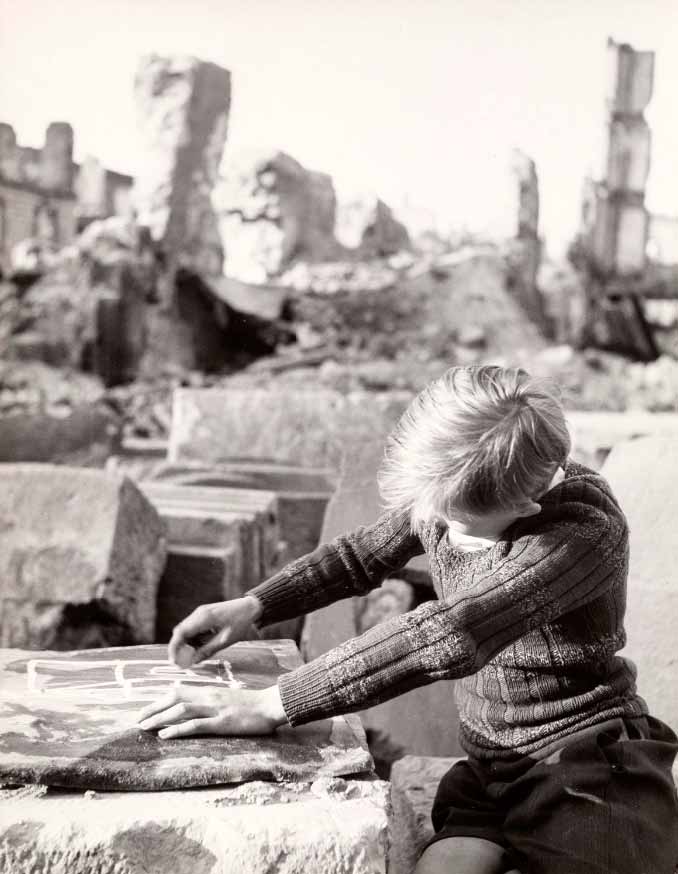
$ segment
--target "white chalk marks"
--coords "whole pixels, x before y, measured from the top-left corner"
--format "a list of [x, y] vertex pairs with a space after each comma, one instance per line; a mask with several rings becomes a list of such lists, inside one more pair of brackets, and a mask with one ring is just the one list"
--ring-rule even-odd
[[125, 660], [90, 660], [44, 659], [36, 658], [28, 661], [26, 671], [28, 693], [55, 696], [62, 700], [73, 698], [90, 703], [111, 704], [121, 699], [127, 701], [141, 701], [152, 700], [165, 693], [171, 687], [185, 684], [212, 685], [231, 688], [242, 688], [245, 684], [234, 677], [230, 663], [225, 660], [206, 661], [193, 668], [180, 669], [168, 661], [149, 659]]

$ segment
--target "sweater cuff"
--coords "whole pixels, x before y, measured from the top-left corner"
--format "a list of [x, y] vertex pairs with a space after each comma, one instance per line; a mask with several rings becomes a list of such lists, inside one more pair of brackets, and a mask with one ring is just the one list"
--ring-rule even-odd
[[298, 603], [298, 597], [291, 591], [289, 574], [279, 573], [250, 590], [246, 594], [251, 595], [258, 599], [262, 607], [262, 612], [254, 623], [255, 626], [260, 628], [273, 622], [289, 618], [293, 618], [299, 614]]
[[342, 711], [337, 706], [336, 698], [329, 687], [324, 659], [321, 657], [279, 676], [278, 683], [282, 704], [290, 725], [294, 726], [327, 718]]

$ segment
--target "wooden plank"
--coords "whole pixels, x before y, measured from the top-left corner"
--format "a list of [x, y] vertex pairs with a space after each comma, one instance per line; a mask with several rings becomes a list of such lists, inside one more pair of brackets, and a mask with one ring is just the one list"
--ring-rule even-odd
[[66, 652], [0, 650], [0, 783], [40, 784], [97, 789], [155, 790], [223, 784], [247, 780], [308, 781], [323, 776], [336, 776], [371, 771], [373, 762], [360, 738], [342, 716], [296, 728], [282, 727], [267, 737], [200, 737], [160, 740], [155, 732], [141, 731], [135, 720], [142, 706], [168, 691], [176, 682], [202, 686], [210, 685], [256, 689], [271, 686], [279, 675], [302, 664], [297, 648], [291, 641], [251, 641], [234, 645], [196, 668], [181, 671], [166, 660], [166, 648], [160, 645]]

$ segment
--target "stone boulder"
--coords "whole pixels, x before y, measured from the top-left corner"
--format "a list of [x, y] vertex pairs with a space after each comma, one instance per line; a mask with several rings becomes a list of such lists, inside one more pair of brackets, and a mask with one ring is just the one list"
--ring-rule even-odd
[[230, 277], [255, 284], [264, 284], [271, 278], [283, 272], [293, 259], [316, 261], [338, 255], [340, 250], [333, 235], [336, 201], [332, 179], [325, 174], [308, 170], [285, 152], [262, 149], [247, 149], [228, 157], [221, 168], [222, 178], [215, 191], [214, 201], [226, 255], [225, 273]]
[[206, 274], [222, 273], [223, 254], [211, 197], [226, 140], [231, 98], [230, 73], [217, 65], [186, 56], [161, 57], [153, 54], [142, 58], [135, 78], [135, 94], [142, 145], [142, 162], [137, 178], [134, 196], [140, 223], [149, 227], [154, 238], [170, 258], [185, 266]]
[[129, 479], [92, 470], [34, 464], [0, 464], [0, 604], [0, 646], [34, 649], [69, 649], [151, 642], [154, 634], [157, 587], [166, 559], [165, 529], [156, 511]]

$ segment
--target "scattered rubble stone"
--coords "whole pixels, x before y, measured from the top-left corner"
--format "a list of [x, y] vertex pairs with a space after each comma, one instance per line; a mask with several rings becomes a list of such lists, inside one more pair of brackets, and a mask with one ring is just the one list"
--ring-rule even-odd
[[409, 234], [404, 224], [396, 219], [391, 209], [375, 195], [366, 193], [343, 197], [340, 191], [334, 230], [336, 237], [343, 246], [357, 253], [364, 259], [395, 255], [411, 246]]

